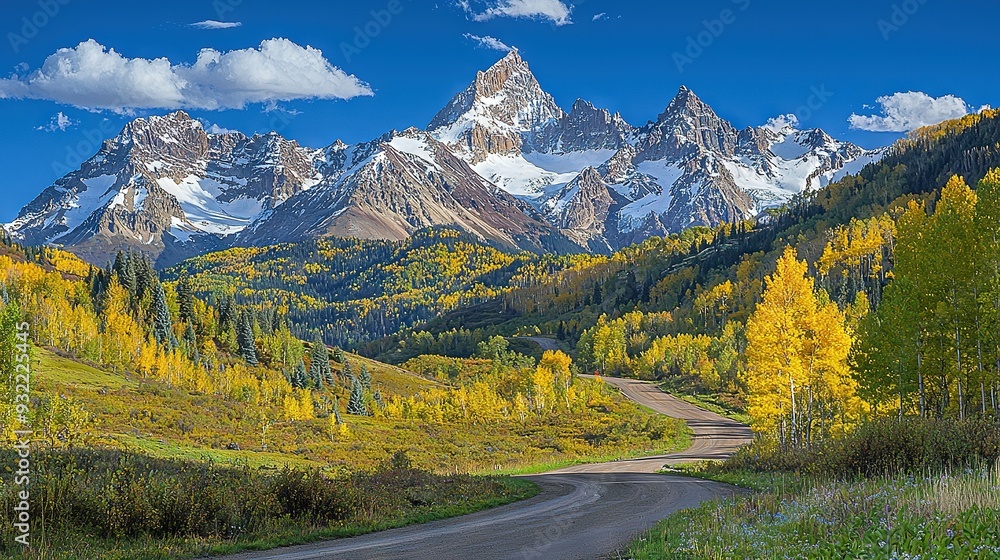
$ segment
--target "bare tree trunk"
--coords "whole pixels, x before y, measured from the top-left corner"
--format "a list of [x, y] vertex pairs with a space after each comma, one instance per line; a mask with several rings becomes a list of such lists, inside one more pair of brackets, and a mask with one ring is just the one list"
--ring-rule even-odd
[[[918, 365], [918, 378], [920, 398], [920, 413], [921, 417], [926, 417], [925, 396], [925, 392], [924, 381], [922, 373], [920, 370]], [[918, 363], [920, 362], [918, 354]]]
[[813, 408], [813, 394], [811, 385], [807, 388], [808, 395], [808, 399], [806, 427], [806, 441], [808, 446], [811, 446], [812, 440]]
[[985, 386], [983, 382], [981, 382], [981, 407], [982, 413], [985, 417], [986, 411], [986, 405]]
[[903, 416], [904, 401], [903, 378], [903, 369], [902, 360], [897, 360], [897, 369], [898, 379], [897, 383], [899, 403], [898, 418], [899, 422], [902, 422]]
[[922, 418], [926, 417], [926, 405], [924, 381], [922, 373], [922, 355], [921, 350], [922, 342], [918, 335], [917, 346], [917, 364], [919, 389], [920, 415]]
[[960, 379], [958, 382], [959, 412], [960, 420], [964, 420], [964, 399], [962, 382]]
[[796, 410], [795, 387], [794, 380], [789, 375], [791, 402], [791, 442], [793, 446], [798, 447], [797, 426], [798, 422]]

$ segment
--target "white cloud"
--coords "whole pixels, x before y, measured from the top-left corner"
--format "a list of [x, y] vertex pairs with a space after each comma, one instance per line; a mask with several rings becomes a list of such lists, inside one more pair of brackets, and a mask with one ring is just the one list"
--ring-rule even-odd
[[481, 37], [470, 33], [464, 33], [464, 37], [475, 42], [480, 46], [486, 48], [505, 52], [509, 52], [513, 50], [512, 48], [501, 41], [500, 40], [490, 36]]
[[937, 124], [943, 121], [962, 117], [970, 112], [970, 106], [963, 100], [953, 95], [946, 95], [935, 99], [923, 92], [903, 92], [880, 97], [876, 100], [880, 107], [882, 115], [865, 116], [854, 114], [850, 116], [849, 121], [852, 129], [880, 132], [907, 132], [925, 126]]
[[343, 99], [373, 95], [371, 87], [327, 62], [320, 50], [308, 46], [302, 47], [287, 39], [277, 38], [263, 41], [259, 47], [225, 52], [209, 49], [201, 49], [194, 64], [173, 64], [167, 59], [127, 58], [93, 40], [82, 42], [77, 47], [60, 49], [46, 59], [41, 68], [23, 77], [0, 78], [0, 98], [22, 98], [41, 99], [92, 110], [109, 110], [120, 113], [129, 113], [136, 109], [202, 109], [209, 110], [238, 109], [254, 103], [272, 103], [297, 99]]
[[190, 24], [190, 27], [209, 30], [234, 28], [242, 26], [242, 22], [224, 22], [213, 20], [207, 20]]
[[598, 21], [603, 19], [607, 19], [607, 15], [606, 11], [601, 13], [595, 14], [592, 19], [592, 21]]
[[796, 128], [799, 124], [799, 120], [797, 116], [793, 114], [785, 114], [769, 119], [767, 123], [763, 127], [778, 133], [787, 127]]
[[222, 127], [203, 118], [196, 119], [201, 123], [205, 131], [210, 134], [224, 134], [233, 133], [238, 131]]
[[60, 131], [64, 131], [80, 123], [72, 119], [60, 111], [50, 119], [50, 121], [45, 125], [37, 127], [36, 130], [51, 132]]
[[487, 8], [479, 13], [473, 9], [468, 0], [461, 0], [457, 4], [471, 15], [475, 21], [484, 21], [499, 17], [505, 17], [539, 19], [546, 19], [558, 26], [572, 24], [571, 15], [572, 9], [560, 0], [490, 0], [486, 2]]

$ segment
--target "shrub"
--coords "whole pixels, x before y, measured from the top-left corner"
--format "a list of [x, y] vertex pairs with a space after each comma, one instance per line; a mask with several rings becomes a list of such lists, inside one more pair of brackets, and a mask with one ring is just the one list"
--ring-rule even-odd
[[932, 472], [993, 464], [1000, 458], [1000, 425], [995, 420], [981, 419], [964, 420], [908, 418], [901, 422], [895, 419], [880, 419], [867, 423], [848, 435], [816, 445], [808, 449], [794, 450], [781, 449], [773, 440], [759, 440], [741, 450], [722, 467], [727, 470], [774, 471], [846, 476], [859, 475], [870, 477], [887, 474]]

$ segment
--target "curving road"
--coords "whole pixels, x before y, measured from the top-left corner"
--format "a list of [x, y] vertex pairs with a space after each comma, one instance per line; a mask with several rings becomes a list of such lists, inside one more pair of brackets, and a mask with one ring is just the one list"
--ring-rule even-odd
[[676, 511], [696, 506], [705, 501], [733, 494], [737, 489], [728, 485], [684, 477], [653, 474], [664, 466], [708, 459], [723, 459], [751, 438], [749, 429], [739, 423], [700, 409], [664, 393], [651, 384], [633, 380], [604, 379], [619, 388], [625, 396], [662, 414], [686, 420], [694, 433], [693, 445], [681, 453], [601, 464], [581, 465], [527, 478], [540, 485], [542, 492], [532, 499], [461, 517], [352, 538], [232, 556], [230, 560], [303, 560], [336, 559], [391, 560], [430, 558], [436, 560], [513, 559], [575, 560], [606, 557], [663, 518]]

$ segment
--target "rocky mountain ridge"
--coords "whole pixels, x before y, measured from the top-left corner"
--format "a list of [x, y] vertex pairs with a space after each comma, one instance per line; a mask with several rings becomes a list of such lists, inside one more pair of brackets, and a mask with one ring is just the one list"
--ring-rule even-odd
[[617, 114], [578, 99], [566, 113], [542, 87], [517, 50], [482, 72], [435, 116], [425, 130], [394, 131], [355, 146], [338, 141], [322, 149], [305, 148], [275, 133], [247, 136], [237, 132], [212, 134], [185, 112], [135, 119], [79, 168], [46, 189], [5, 228], [25, 243], [61, 245], [100, 265], [121, 249], [141, 249], [165, 265], [200, 253], [238, 245], [265, 245], [329, 236], [402, 239], [427, 226], [453, 226], [499, 246], [534, 251], [610, 251], [654, 235], [664, 235], [689, 227], [750, 218], [804, 190], [819, 188], [880, 155], [836, 140], [822, 131], [766, 126], [738, 130], [684, 86], [655, 121], [636, 128]]

